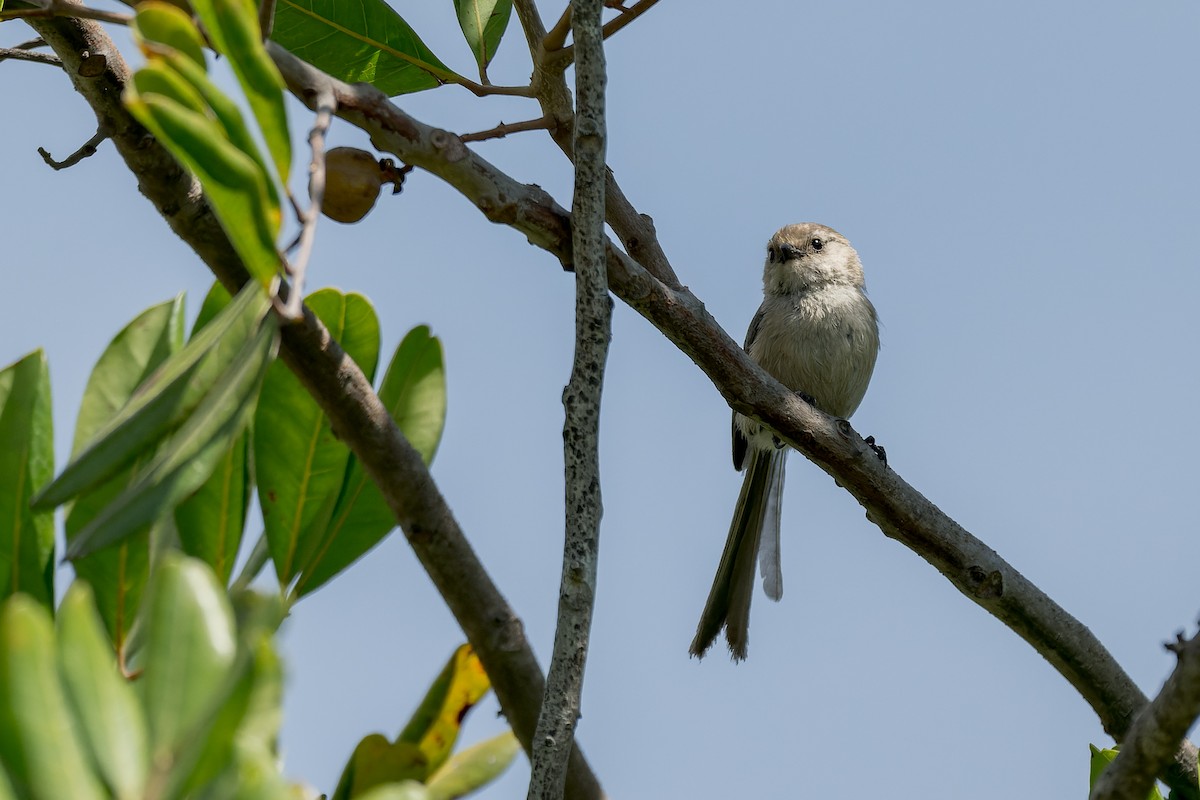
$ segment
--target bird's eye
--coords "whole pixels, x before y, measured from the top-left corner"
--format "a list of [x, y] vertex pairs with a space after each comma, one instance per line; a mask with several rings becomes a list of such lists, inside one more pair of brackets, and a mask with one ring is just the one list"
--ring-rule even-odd
[[778, 260], [779, 252], [777, 247], [771, 244], [768, 248], [768, 256], [769, 260], [773, 263]]
[[812, 248], [817, 251], [823, 250], [824, 245], [824, 241], [820, 238], [813, 238], [811, 241]]

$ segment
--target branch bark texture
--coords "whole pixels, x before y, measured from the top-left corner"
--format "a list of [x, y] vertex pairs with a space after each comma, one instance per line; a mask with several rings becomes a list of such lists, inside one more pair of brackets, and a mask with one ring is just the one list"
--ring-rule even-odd
[[[307, 307], [302, 322], [284, 327], [281, 356], [331, 420], [336, 435], [351, 448], [383, 493], [401, 529], [483, 663], [508, 720], [525, 749], [529, 752], [544, 689], [544, 678], [519, 619], [482, 566], [421, 459], [399, 431], [358, 366], [350, 359]], [[130, 73], [120, 52], [100, 26], [86, 20], [53, 18], [27, 20], [64, 61], [64, 67], [75, 87], [89, 103], [139, 183], [140, 190], [226, 287], [235, 292], [250, 278], [201, 193], [198, 182], [180, 168], [171, 155], [129, 115], [119, 100]], [[565, 797], [592, 799], [603, 797], [598, 781], [577, 746], [571, 751]], [[104, 55], [107, 68], [97, 76], [81, 76], [78, 66], [87, 53]]]
[[[1090, 704], [1111, 736], [1123, 743], [1134, 719], [1150, 702], [1091, 632], [1001, 558], [876, 458], [850, 426], [814, 410], [761, 370], [719, 326], [696, 297], [678, 283], [655, 237], [648, 217], [637, 214], [621, 194], [610, 174], [606, 181], [607, 219], [626, 247], [623, 253], [610, 243], [605, 255], [610, 290], [653, 324], [705, 372], [733, 409], [766, 424], [847, 488], [885, 534], [908, 547], [940, 571], [962, 593], [1012, 629], [1045, 657]], [[383, 491], [410, 542], [483, 660], [514, 730], [528, 750], [544, 682], [517, 618], [479, 564], [420, 459], [398, 432], [361, 373], [309, 312], [302, 324], [285, 329], [283, 354]], [[323, 86], [335, 92], [339, 116], [370, 134], [375, 146], [442, 178], [475, 204], [488, 219], [515, 228], [566, 266], [572, 264], [570, 215], [539, 187], [521, 184], [469, 150], [454, 134], [415, 121], [372, 87], [339, 83], [273, 45], [269, 48], [294, 94], [312, 107]], [[128, 74], [120, 55], [97, 25], [79, 20], [43, 19], [28, 21], [49, 42], [155, 206], [229, 288], [241, 286], [247, 275], [199, 193], [199, 188], [122, 108], [118, 99]], [[1161, 777], [1183, 798], [1198, 798], [1195, 746], [1185, 740]], [[599, 786], [576, 748], [568, 775], [567, 797], [600, 797]], [[78, 67], [84, 52], [108, 55], [108, 68], [96, 77], [81, 77]], [[530, 0], [516, 0], [514, 8], [532, 7]]]
[[[1097, 713], [1105, 730], [1119, 742], [1148, 699], [1091, 632], [997, 554], [883, 464], [848, 425], [805, 404], [755, 364], [687, 288], [660, 278], [609, 242], [606, 257], [610, 290], [654, 325], [702, 369], [733, 409], [764, 423], [829, 474], [864, 506], [867, 515], [888, 537], [898, 540], [932, 565], [958, 589], [1026, 640], [1064, 676]], [[399, 109], [373, 87], [340, 83], [274, 46], [270, 50], [293, 93], [302, 99], [315, 97], [316, 87], [330, 81], [338, 100], [339, 116], [369, 133], [375, 146], [440, 177], [472, 201], [489, 220], [514, 227], [569, 268], [571, 261], [570, 217], [541, 187], [521, 184], [474, 153], [451, 133], [425, 125]], [[1185, 741], [1164, 778], [1186, 798], [1196, 798], [1196, 748]], [[607, 198], [609, 224], [623, 237], [621, 223], [613, 221], [611, 196]], [[656, 241], [642, 252], [661, 252]]]
[[605, 97], [606, 74], [601, 26], [602, 0], [573, 0], [572, 22], [578, 51], [574, 137], [575, 174], [571, 233], [576, 289], [576, 340], [572, 374], [564, 391], [565, 537], [557, 623], [553, 652], [533, 746], [532, 773], [528, 793], [529, 800], [552, 800], [561, 798], [580, 705], [595, 599], [600, 524], [602, 513], [599, 461], [599, 423], [603, 378], [611, 333], [612, 306], [607, 287], [604, 222], [606, 155]]
[[1090, 800], [1143, 800], [1148, 797], [1157, 777], [1170, 765], [1190, 727], [1200, 714], [1200, 634], [1186, 641], [1180, 634], [1177, 642], [1166, 647], [1176, 653], [1178, 660], [1175, 668], [1154, 700], [1138, 714], [1121, 745], [1120, 753], [1097, 780], [1090, 795]]

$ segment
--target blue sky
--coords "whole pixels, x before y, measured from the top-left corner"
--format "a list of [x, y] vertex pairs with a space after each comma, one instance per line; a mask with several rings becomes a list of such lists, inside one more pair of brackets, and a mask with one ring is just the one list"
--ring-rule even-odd
[[[760, 300], [764, 242], [781, 224], [812, 219], [840, 229], [859, 249], [882, 324], [883, 351], [854, 427], [881, 440], [901, 475], [1089, 626], [1148, 694], [1155, 693], [1173, 663], [1160, 644], [1197, 619], [1196, 426], [1196, 323], [1200, 113], [1194, 103], [1200, 11], [1192, 3], [760, 3], [662, 3], [609, 43], [609, 162], [629, 198], [653, 219], [676, 272], [738, 341]], [[779, 605], [755, 598], [749, 661], [734, 666], [719, 651], [699, 663], [686, 654], [719, 555], [741, 479], [729, 466], [729, 410], [707, 379], [646, 322], [618, 302], [602, 418], [603, 523], [598, 604], [578, 739], [612, 797], [786, 797], [884, 793], [890, 797], [1084, 797], [1089, 743], [1108, 744], [1094, 713], [1050, 665], [912, 553], [883, 536], [827, 476], [793, 454], [783, 509], [785, 596]], [[385, 353], [414, 325], [427, 322], [445, 343], [450, 397], [446, 435], [432, 471], [484, 563], [519, 614], [543, 664], [552, 644], [562, 528], [561, 390], [571, 369], [573, 285], [553, 259], [482, 216], [434, 176], [417, 172], [358, 226], [320, 225], [310, 281], [367, 294], [382, 317]], [[93, 134], [95, 121], [61, 74], [43, 66], [4, 62], [4, 98], [21, 122], [6, 126], [1, 164], [0, 364], [43, 346], [50, 360], [60, 464], [67, 451], [84, 380], [108, 338], [141, 309], [187, 289], [192, 316], [212, 278], [142, 198], [110, 145], [70, 171], [53, 173], [40, 162], [39, 144], [61, 158]], [[375, 729], [394, 736], [462, 636], [401, 536], [395, 535], [342, 578], [296, 607], [283, 636], [289, 674], [284, 739], [287, 772], [329, 791], [357, 738]], [[474, 96], [452, 87], [398, 100], [420, 120], [462, 133], [540, 115], [531, 101]], [[540, 184], [569, 205], [570, 169], [541, 132], [476, 145], [479, 152], [519, 180]], [[460, 72], [472, 69], [449, 3], [395, 3], [435, 52]], [[515, 20], [491, 73], [496, 83], [522, 83], [529, 68]], [[467, 722], [466, 740], [479, 740], [502, 728], [491, 699]], [[527, 767], [522, 760], [486, 797], [523, 798]], [[341, 122], [334, 143], [366, 146], [366, 136]], [[27, 31], [4, 24], [0, 44], [19, 42]], [[298, 142], [310, 119], [293, 105]]]

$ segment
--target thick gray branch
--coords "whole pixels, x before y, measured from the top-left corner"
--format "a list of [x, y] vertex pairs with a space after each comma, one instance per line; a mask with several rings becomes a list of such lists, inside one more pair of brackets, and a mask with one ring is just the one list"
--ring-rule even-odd
[[[481, 565], [419, 455], [403, 437], [359, 368], [306, 307], [302, 322], [284, 327], [281, 355], [329, 417], [337, 436], [351, 448], [383, 493], [407, 539], [483, 663], [508, 720], [528, 753], [545, 682], [519, 619]], [[202, 195], [198, 184], [178, 166], [169, 153], [130, 116], [119, 100], [130, 73], [123, 57], [100, 26], [84, 20], [49, 18], [28, 21], [61, 58], [75, 86], [92, 107], [100, 123], [139, 182], [139, 187], [182, 239], [187, 242], [226, 287], [236, 291], [249, 277]], [[571, 754], [566, 797], [591, 799], [603, 797], [597, 780], [577, 746]], [[104, 55], [107, 68], [95, 76], [80, 75], [78, 65], [85, 54]]]
[[1143, 800], [1148, 797], [1156, 779], [1176, 756], [1189, 728], [1200, 714], [1200, 634], [1188, 640], [1179, 635], [1177, 642], [1166, 646], [1178, 656], [1176, 667], [1152, 702], [1138, 713], [1121, 744], [1120, 753], [1097, 780], [1090, 795], [1090, 800]]
[[570, 380], [564, 391], [565, 539], [556, 632], [544, 699], [534, 739], [531, 779], [527, 796], [532, 800], [553, 800], [562, 797], [569, 757], [579, 713], [595, 598], [600, 521], [602, 513], [598, 445], [602, 385], [610, 337], [612, 305], [607, 288], [604, 223], [606, 154], [605, 95], [606, 76], [601, 27], [602, 0], [573, 0], [573, 25], [578, 57], [576, 73], [577, 107], [574, 128], [575, 179], [572, 212], [572, 242], [576, 289], [576, 347]]
[[[734, 410], [766, 423], [854, 495], [884, 534], [901, 542], [930, 563], [958, 589], [1026, 640], [1077, 689], [1098, 715], [1106, 731], [1121, 742], [1134, 716], [1149, 702], [1146, 697], [1091, 632], [996, 554], [883, 464], [848, 425], [815, 410], [761, 370], [721, 328], [689, 290], [664, 282], [610, 243], [607, 258], [609, 289], [651, 322], [705, 372]], [[468, 198], [492, 221], [512, 226], [569, 267], [571, 263], [570, 215], [539, 187], [519, 183], [471, 151], [454, 134], [427, 126], [407, 115], [371, 86], [338, 83], [282, 50], [270, 49], [293, 92], [309, 103], [321, 84], [330, 82], [338, 99], [340, 116], [369, 133], [376, 147], [441, 177]], [[1164, 778], [1186, 798], [1196, 798], [1196, 747], [1185, 741]]]

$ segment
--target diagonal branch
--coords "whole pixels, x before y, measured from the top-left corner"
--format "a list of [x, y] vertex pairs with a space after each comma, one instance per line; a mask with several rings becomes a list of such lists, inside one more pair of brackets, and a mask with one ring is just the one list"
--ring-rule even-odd
[[[734, 409], [763, 422], [830, 474], [858, 500], [881, 530], [927, 560], [967, 597], [1006, 624], [1047, 659], [1096, 711], [1106, 731], [1120, 743], [1148, 700], [1092, 633], [994, 552], [882, 464], [850, 428], [808, 406], [763, 372], [717, 324], [691, 292], [663, 276], [670, 264], [645, 255], [628, 256], [610, 245], [606, 254], [610, 289], [658, 328], [705, 372]], [[515, 616], [478, 562], [415, 451], [401, 437], [363, 377], [309, 312], [304, 323], [286, 330], [283, 354], [382, 489], [412, 546], [482, 658], [509, 719], [527, 750], [542, 689], [542, 677]], [[369, 132], [376, 147], [433, 173], [455, 187], [492, 221], [509, 225], [567, 265], [571, 264], [570, 217], [543, 189], [519, 183], [470, 151], [458, 138], [409, 117], [373, 87], [337, 82], [274, 45], [269, 48], [294, 94], [311, 106], [323, 85], [331, 88], [338, 102], [338, 116]], [[62, 58], [75, 86], [90, 103], [149, 199], [227, 286], [239, 286], [247, 276], [193, 182], [122, 108], [118, 96], [129, 74], [120, 55], [100, 27], [82, 20], [29, 20]], [[1185, 740], [1161, 777], [1183, 798], [1197, 798], [1196, 747]], [[599, 797], [600, 789], [576, 747], [568, 777], [567, 797]], [[79, 54], [85, 50], [108, 55], [107, 71], [96, 77], [78, 76]], [[623, 240], [631, 232], [614, 219], [611, 175], [605, 183], [609, 223]], [[662, 253], [656, 238], [637, 243], [649, 254]]]
[[[803, 402], [758, 367], [723, 330], [688, 289], [667, 283], [610, 243], [607, 254], [609, 289], [653, 324], [704, 371], [734, 410], [767, 424], [787, 442], [827, 472], [865, 507], [867, 515], [883, 532], [927, 560], [957, 588], [1032, 645], [1076, 688], [1098, 715], [1107, 733], [1122, 741], [1134, 716], [1148, 703], [1147, 698], [1092, 633], [1010, 565], [882, 463], [847, 423], [829, 417]], [[514, 227], [569, 268], [571, 261], [570, 216], [539, 187], [521, 184], [472, 152], [453, 134], [425, 125], [403, 112], [374, 87], [337, 82], [274, 45], [269, 49], [292, 92], [309, 104], [321, 87], [332, 86], [338, 101], [338, 115], [368, 133], [376, 147], [442, 178], [475, 204], [488, 219]], [[1196, 748], [1185, 741], [1163, 778], [1185, 798], [1197, 798]], [[608, 198], [609, 221], [612, 225], [612, 198]]]
[[[349, 446], [378, 485], [411, 546], [482, 661], [509, 722], [528, 752], [545, 682], [520, 620], [482, 566], [417, 452], [400, 433], [364, 375], [306, 307], [302, 323], [284, 326], [281, 356], [328, 416], [338, 437]], [[141, 191], [227, 288], [237, 290], [249, 277], [192, 177], [128, 113], [119, 100], [130, 73], [120, 52], [100, 26], [86, 20], [54, 18], [28, 20], [62, 59], [76, 89], [85, 97], [138, 182]], [[598, 781], [577, 746], [571, 754], [566, 797], [593, 800], [603, 796]], [[93, 77], [79, 76], [77, 68], [82, 52], [99, 53], [108, 57], [105, 72]]]
[[574, 0], [572, 22], [580, 57], [576, 69], [577, 119], [574, 129], [575, 174], [572, 213], [572, 242], [576, 289], [576, 345], [570, 381], [563, 394], [566, 529], [556, 631], [545, 694], [535, 734], [531, 778], [527, 796], [531, 800], [552, 800], [561, 797], [579, 712], [595, 601], [600, 520], [602, 515], [599, 464], [599, 425], [602, 387], [611, 331], [612, 302], [608, 294], [605, 259], [604, 196], [606, 163], [605, 66], [601, 28], [602, 0]]

